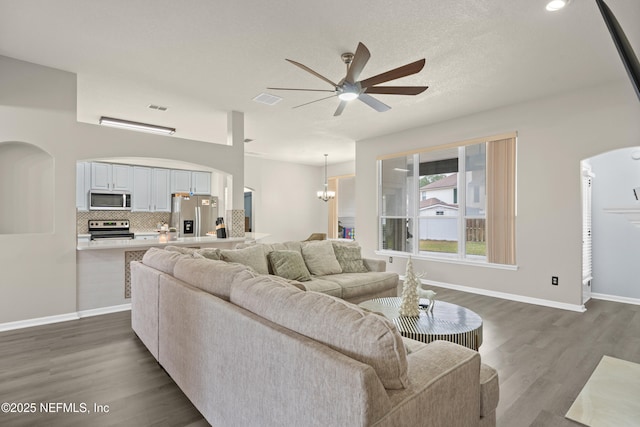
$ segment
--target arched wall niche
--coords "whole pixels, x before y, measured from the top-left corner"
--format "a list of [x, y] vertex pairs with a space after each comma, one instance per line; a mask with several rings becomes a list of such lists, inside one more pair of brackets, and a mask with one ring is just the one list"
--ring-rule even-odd
[[54, 159], [50, 154], [33, 144], [17, 141], [0, 141], [0, 234], [19, 234], [52, 233], [54, 229]]

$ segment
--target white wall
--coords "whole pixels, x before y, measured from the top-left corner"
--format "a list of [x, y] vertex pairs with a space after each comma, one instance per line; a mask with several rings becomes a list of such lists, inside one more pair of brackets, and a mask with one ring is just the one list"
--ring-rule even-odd
[[[356, 145], [356, 227], [364, 256], [373, 256], [377, 246], [376, 156], [518, 131], [517, 160], [517, 210], [516, 243], [517, 271], [422, 260], [413, 260], [416, 272], [426, 272], [424, 279], [525, 297], [542, 299], [577, 307], [581, 305], [581, 215], [580, 160], [616, 148], [636, 145], [640, 139], [640, 104], [627, 80], [481, 113], [449, 121], [381, 137], [358, 141]], [[404, 274], [405, 262], [397, 257], [389, 269]], [[551, 286], [551, 276], [559, 276], [559, 286]]]
[[326, 233], [328, 228], [328, 217], [327, 204], [316, 198], [316, 191], [321, 190], [324, 177], [324, 168], [245, 156], [245, 186], [253, 189], [254, 222], [255, 232], [271, 234], [264, 242], [278, 242], [294, 240], [304, 240], [313, 232]]
[[76, 162], [81, 159], [128, 157], [155, 157], [199, 164], [237, 176], [242, 183], [244, 166], [242, 151], [236, 147], [220, 145], [108, 128], [76, 122], [76, 75], [0, 56], [0, 144], [8, 142], [22, 142], [35, 145], [52, 156], [54, 166], [53, 203], [43, 204], [42, 208], [53, 212], [53, 233], [0, 235], [0, 323], [72, 313], [76, 313], [76, 231], [75, 186]]
[[640, 268], [638, 264], [638, 257], [640, 253], [640, 227], [632, 224], [625, 215], [604, 212], [605, 209], [633, 208], [640, 210], [640, 202], [635, 199], [631, 189], [640, 186], [640, 160], [631, 159], [631, 153], [640, 151], [640, 146], [612, 151], [590, 158], [589, 162], [595, 175], [592, 186], [593, 279], [592, 284], [592, 292], [601, 294], [640, 299]]

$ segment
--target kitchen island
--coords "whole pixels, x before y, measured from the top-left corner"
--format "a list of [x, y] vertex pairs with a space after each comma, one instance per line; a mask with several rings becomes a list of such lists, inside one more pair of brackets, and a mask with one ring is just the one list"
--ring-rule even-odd
[[236, 244], [261, 240], [270, 235], [262, 233], [246, 233], [245, 237], [227, 238], [221, 239], [212, 236], [200, 237], [188, 237], [170, 240], [165, 233], [154, 239], [146, 239], [114, 240], [108, 239], [89, 241], [78, 240], [76, 254], [77, 276], [77, 309], [81, 317], [130, 309], [130, 278], [129, 265], [131, 261], [141, 260], [145, 252], [152, 247], [164, 247], [170, 245], [197, 248], [214, 248], [229, 249], [234, 248]]

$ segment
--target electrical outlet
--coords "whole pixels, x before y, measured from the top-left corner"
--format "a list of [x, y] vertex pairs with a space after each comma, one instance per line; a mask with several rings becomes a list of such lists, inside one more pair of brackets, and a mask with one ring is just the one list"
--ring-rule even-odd
[[393, 257], [389, 257], [389, 263], [393, 263]]
[[558, 286], [558, 277], [556, 276], [552, 276], [551, 283], [552, 285], [557, 286]]

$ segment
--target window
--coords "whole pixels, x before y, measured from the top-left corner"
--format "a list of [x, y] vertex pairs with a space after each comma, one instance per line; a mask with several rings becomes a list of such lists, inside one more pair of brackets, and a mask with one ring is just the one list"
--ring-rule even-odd
[[380, 224], [379, 249], [405, 252], [416, 255], [475, 260], [503, 264], [515, 264], [515, 138], [469, 143], [440, 149], [432, 149], [396, 157], [389, 156], [379, 160], [379, 218]]

